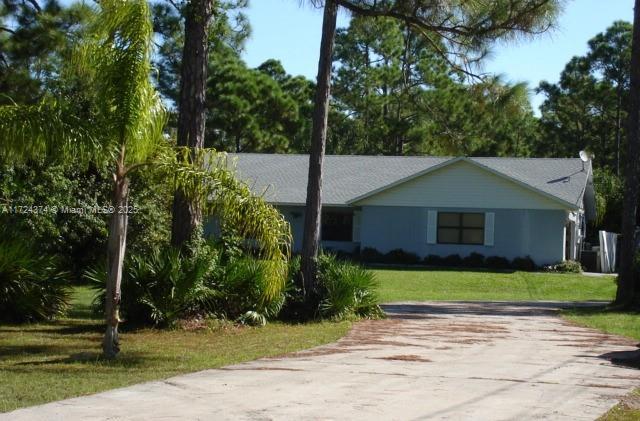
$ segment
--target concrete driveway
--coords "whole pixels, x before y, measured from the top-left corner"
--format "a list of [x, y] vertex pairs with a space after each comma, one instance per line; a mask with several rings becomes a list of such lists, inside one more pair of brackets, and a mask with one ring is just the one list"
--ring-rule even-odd
[[636, 350], [635, 342], [571, 325], [554, 315], [559, 303], [502, 303], [434, 302], [393, 304], [384, 306], [390, 317], [386, 320], [359, 322], [345, 338], [333, 344], [278, 358], [264, 359], [214, 370], [210, 370], [21, 410], [0, 415], [2, 420], [158, 420], [278, 420], [382, 419], [515, 420], [538, 419], [567, 420], [593, 420], [617, 403], [620, 398], [640, 385], [640, 371], [613, 366], [608, 359], [620, 352]]

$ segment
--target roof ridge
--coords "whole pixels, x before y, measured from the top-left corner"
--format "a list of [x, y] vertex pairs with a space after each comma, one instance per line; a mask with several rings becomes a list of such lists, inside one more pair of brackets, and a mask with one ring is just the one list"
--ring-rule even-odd
[[[449, 155], [445, 156], [431, 155], [375, 155], [353, 154], [326, 154], [325, 157], [364, 158], [383, 158], [392, 159], [415, 158], [449, 159], [461, 158], [476, 159], [514, 160], [569, 160], [579, 160], [579, 157], [511, 157], [489, 156], [466, 156], [462, 155], [458, 156]], [[290, 154], [284, 153], [243, 152], [225, 152], [229, 155], [244, 156], [254, 155], [252, 156], [283, 156], [308, 157], [310, 154], [294, 153]]]

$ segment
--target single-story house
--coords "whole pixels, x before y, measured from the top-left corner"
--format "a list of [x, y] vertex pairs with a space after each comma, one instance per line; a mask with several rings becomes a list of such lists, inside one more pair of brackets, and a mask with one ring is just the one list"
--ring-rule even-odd
[[[473, 252], [488, 256], [511, 258], [529, 256], [539, 265], [553, 264], [566, 259], [578, 259], [585, 234], [585, 221], [596, 216], [591, 163], [579, 159], [434, 157], [358, 156], [326, 156], [324, 163], [321, 245], [326, 250], [350, 252], [372, 247], [382, 253], [398, 249], [424, 256], [457, 254], [463, 257]], [[304, 224], [309, 155], [259, 154], [229, 154], [230, 160], [235, 161], [238, 177], [248, 182], [253, 190], [279, 209], [291, 225], [294, 242], [293, 251], [300, 251]]]

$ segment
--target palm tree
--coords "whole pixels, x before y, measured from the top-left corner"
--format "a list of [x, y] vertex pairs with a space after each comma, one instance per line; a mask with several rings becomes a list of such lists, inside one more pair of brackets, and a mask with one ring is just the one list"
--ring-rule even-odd
[[640, 66], [640, 0], [635, 0], [631, 63], [630, 72], [631, 76], [630, 105], [628, 120], [628, 137], [623, 209], [621, 256], [617, 290], [615, 303], [622, 307], [630, 307], [640, 299], [640, 282], [634, 269], [634, 259], [637, 251], [636, 246], [637, 238], [636, 234], [638, 203], [640, 196]]
[[213, 151], [204, 150], [194, 153], [184, 148], [174, 148], [162, 135], [166, 118], [164, 109], [151, 81], [152, 26], [149, 8], [145, 0], [102, 0], [90, 25], [88, 38], [78, 46], [71, 72], [86, 80], [96, 93], [96, 111], [91, 122], [79, 118], [69, 103], [59, 102], [46, 98], [36, 106], [0, 106], [0, 160], [25, 160], [53, 156], [80, 162], [96, 161], [110, 163], [113, 184], [107, 258], [106, 330], [103, 343], [104, 357], [114, 358], [119, 351], [118, 325], [123, 263], [126, 250], [128, 215], [129, 176], [132, 172], [151, 168], [161, 171], [206, 212], [216, 213], [221, 222], [234, 226], [240, 234], [255, 241], [261, 257], [268, 262], [269, 286], [263, 299], [268, 300], [279, 294], [284, 286], [290, 238], [289, 226], [278, 212], [259, 198], [253, 196], [247, 186], [234, 178], [232, 166]]
[[[308, 300], [316, 289], [316, 264], [319, 242], [322, 196], [322, 170], [326, 141], [332, 59], [338, 6], [353, 14], [373, 18], [386, 16], [402, 20], [415, 32], [425, 38], [435, 51], [462, 73], [475, 77], [469, 66], [486, 55], [488, 47], [496, 40], [512, 38], [519, 34], [537, 34], [549, 28], [558, 12], [561, 0], [496, 0], [484, 2], [465, 0], [454, 2], [444, 2], [429, 0], [384, 1], [376, 0], [324, 0], [324, 13], [311, 139], [306, 206], [301, 265], [305, 294]], [[322, 4], [323, 0], [309, 0], [315, 6]]]

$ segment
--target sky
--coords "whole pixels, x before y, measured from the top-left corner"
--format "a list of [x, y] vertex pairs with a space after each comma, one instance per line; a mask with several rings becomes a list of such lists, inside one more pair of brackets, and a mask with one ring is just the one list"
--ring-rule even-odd
[[[514, 43], [495, 46], [490, 57], [486, 60], [483, 71], [502, 75], [507, 82], [527, 82], [530, 88], [534, 88], [543, 80], [556, 83], [562, 70], [571, 57], [584, 54], [587, 50], [587, 41], [598, 33], [602, 32], [616, 20], [633, 21], [633, 0], [568, 0], [554, 30], [531, 40], [524, 39]], [[256, 67], [269, 58], [279, 59], [288, 73], [296, 75], [300, 74], [315, 80], [322, 23], [322, 11], [307, 5], [301, 7], [299, 0], [250, 0], [250, 6], [247, 12], [253, 33], [242, 56], [250, 67]], [[531, 93], [532, 104], [536, 110], [544, 98]], [[339, 27], [348, 25], [348, 15], [340, 14], [338, 22]]]

